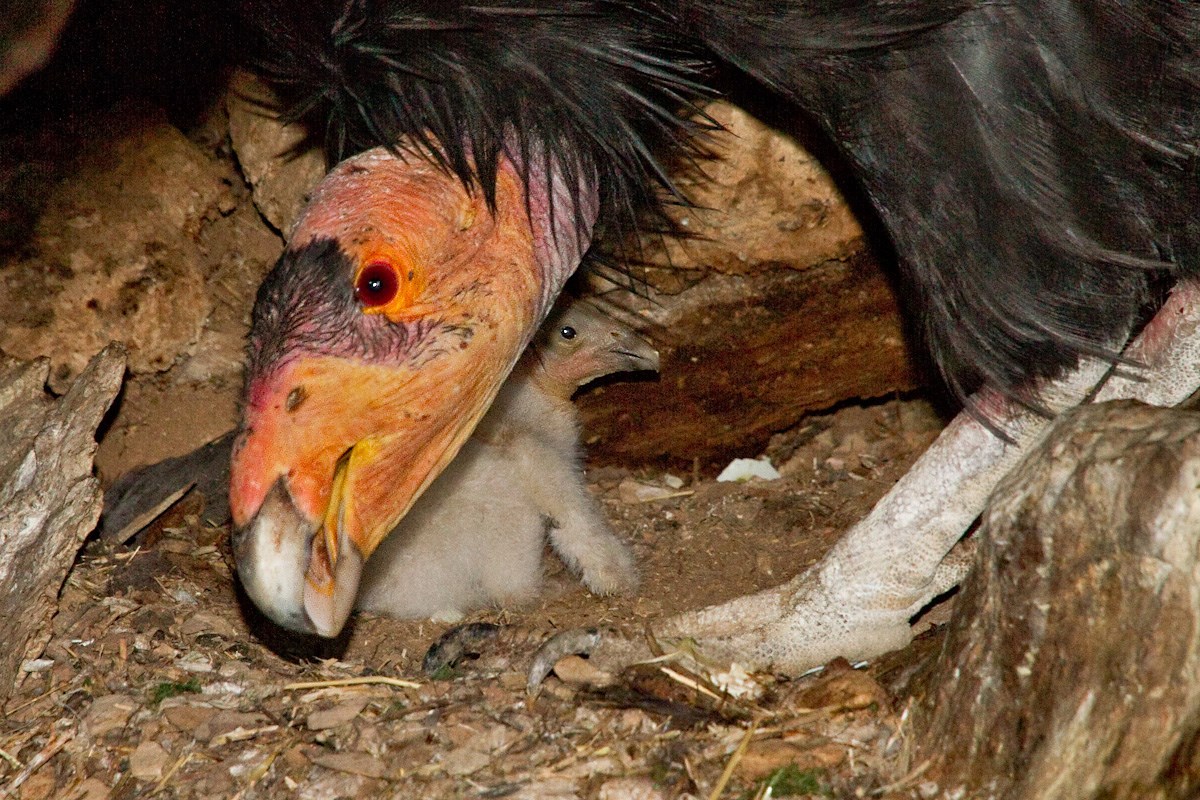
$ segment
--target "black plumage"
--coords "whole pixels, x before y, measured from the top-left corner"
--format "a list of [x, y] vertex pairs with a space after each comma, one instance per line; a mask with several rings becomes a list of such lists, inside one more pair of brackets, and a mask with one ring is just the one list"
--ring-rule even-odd
[[1114, 355], [1150, 300], [1149, 285], [1158, 274], [1193, 275], [1200, 269], [1200, 180], [1194, 170], [1200, 139], [1200, 6], [1182, 2], [1092, 0], [1035, 2], [892, 3], [888, 2], [755, 3], [703, 0], [683, 5], [706, 28], [706, 41], [725, 57], [811, 112], [848, 157], [891, 237], [934, 359], [953, 388], [961, 392], [982, 382], [1029, 399], [1036, 378], [1054, 376], [1086, 354]]
[[1200, 272], [1200, 180], [1195, 172], [1200, 141], [1200, 6], [1167, 0], [1048, 0], [907, 2], [893, 0], [585, 2], [353, 0], [307, 4], [246, 0], [268, 46], [261, 60], [267, 74], [294, 92], [296, 114], [317, 111], [327, 121], [334, 156], [407, 137], [467, 183], [489, 193], [499, 151], [548, 152], [580, 175], [596, 172], [607, 220], [628, 219], [633, 207], [652, 202], [666, 182], [660, 163], [690, 151], [706, 124], [685, 122], [688, 108], [705, 96], [703, 58], [742, 70], [815, 119], [841, 149], [888, 231], [897, 255], [910, 306], [948, 383], [961, 396], [982, 383], [1034, 404], [1039, 379], [1059, 374], [1087, 354], [1115, 357], [1152, 302], [1155, 281]]
[[652, 4], [529, 0], [416, 0], [322, 0], [301, 4], [280, 0], [244, 0], [243, 7], [265, 45], [255, 57], [256, 68], [283, 89], [290, 105], [287, 117], [313, 120], [322, 131], [330, 163], [373, 147], [403, 143], [457, 175], [466, 185], [479, 187], [491, 204], [499, 155], [504, 149], [523, 165], [532, 157], [552, 157], [567, 173], [568, 185], [577, 185], [579, 175], [595, 174], [601, 192], [602, 222], [628, 227], [644, 210], [658, 206], [657, 189], [669, 185], [662, 159], [698, 155], [698, 137], [710, 126], [693, 102], [709, 93], [701, 81], [704, 64], [698, 46], [678, 37], [669, 18]]

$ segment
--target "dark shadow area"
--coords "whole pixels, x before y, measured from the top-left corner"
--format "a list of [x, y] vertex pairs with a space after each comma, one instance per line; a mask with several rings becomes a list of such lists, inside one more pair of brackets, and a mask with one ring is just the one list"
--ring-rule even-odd
[[219, 95], [228, 66], [244, 40], [231, 3], [223, 0], [82, 0], [62, 33], [57, 49], [46, 67], [0, 101], [0, 134], [10, 134], [15, 126], [27, 129], [63, 115], [108, 108], [126, 98], [138, 98], [165, 109], [172, 123], [186, 131]]
[[0, 100], [0, 256], [22, 255], [54, 184], [80, 167], [80, 156], [100, 142], [130, 135], [132, 126], [142, 125], [160, 113], [186, 134], [199, 124], [218, 102], [231, 66], [246, 41], [229, 2], [221, 0], [83, 0], [72, 15], [48, 64]]
[[357, 616], [352, 614], [337, 639], [329, 639], [314, 635], [306, 635], [287, 630], [274, 623], [261, 612], [245, 592], [240, 582], [235, 580], [234, 585], [237, 603], [248, 628], [255, 639], [281, 658], [293, 663], [305, 663], [315, 660], [338, 659], [345, 655], [356, 626]]

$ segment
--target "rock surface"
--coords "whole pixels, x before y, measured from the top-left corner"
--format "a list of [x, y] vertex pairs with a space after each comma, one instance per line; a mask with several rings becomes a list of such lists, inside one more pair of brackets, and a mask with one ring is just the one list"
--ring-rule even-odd
[[979, 561], [963, 588], [943, 653], [926, 678], [928, 694], [913, 710], [913, 739], [922, 758], [934, 759], [933, 775], [948, 795], [1013, 799], [1192, 798], [1200, 791], [1200, 511], [1200, 413], [1118, 403], [1084, 407], [1066, 414], [997, 491], [983, 520]]
[[715, 101], [704, 111], [725, 129], [712, 135], [709, 147], [713, 157], [699, 165], [702, 175], [679, 174], [674, 180], [696, 207], [668, 209], [680, 226], [695, 238], [667, 241], [665, 252], [650, 259], [680, 268], [701, 268], [727, 274], [745, 274], [778, 268], [803, 269], [831, 260], [844, 260], [864, 249], [864, 233], [826, 169], [792, 137], [771, 128], [744, 110], [725, 101]]
[[17, 257], [5, 260], [0, 291], [0, 348], [19, 358], [49, 356], [55, 365], [51, 384], [59, 390], [110, 340], [129, 342], [129, 367], [136, 372], [166, 370], [198, 335], [214, 304], [205, 282], [210, 269], [196, 240], [207, 220], [220, 216], [221, 205], [233, 210], [228, 186], [205, 156], [156, 111], [131, 107], [96, 118], [95, 139], [80, 159], [84, 167], [61, 182], [51, 194], [37, 224], [34, 238]]
[[96, 430], [119, 388], [125, 368], [124, 353], [110, 346], [95, 357], [62, 398], [52, 399], [44, 390], [49, 368], [47, 361], [25, 362], [5, 358], [0, 365], [0, 593], [0, 702], [6, 697], [23, 660], [38, 656], [51, 635], [50, 619], [57, 608], [58, 592], [87, 534], [95, 527], [101, 508], [101, 494], [92, 469]]
[[243, 173], [253, 190], [254, 201], [261, 214], [279, 231], [286, 235], [308, 198], [308, 194], [326, 173], [324, 155], [319, 147], [315, 147], [300, 124], [285, 125], [275, 117], [278, 112], [277, 98], [263, 81], [244, 71], [234, 76], [227, 102], [231, 140]]

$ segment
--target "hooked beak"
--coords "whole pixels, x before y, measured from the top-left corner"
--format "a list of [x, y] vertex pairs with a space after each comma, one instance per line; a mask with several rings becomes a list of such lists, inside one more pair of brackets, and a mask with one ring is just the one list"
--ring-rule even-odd
[[353, 607], [365, 557], [361, 553], [361, 547], [349, 534], [346, 527], [345, 494], [346, 476], [353, 454], [353, 449], [340, 460], [335, 470], [332, 493], [323, 524], [319, 528], [299, 510], [283, 477], [275, 482], [253, 520], [235, 533], [234, 546], [241, 580], [248, 595], [274, 622], [290, 630], [334, 638], [341, 631]]
[[[432, 364], [419, 371], [383, 371], [351, 363], [319, 359], [283, 370], [264, 393], [268, 401], [247, 406], [245, 428], [235, 446], [230, 497], [236, 530], [234, 545], [240, 579], [253, 602], [274, 622], [294, 631], [336, 638], [354, 607], [363, 564], [464, 442], [509, 370], [505, 363], [472, 364], [472, 370], [453, 379]], [[297, 387], [304, 387], [305, 401], [289, 409]]]
[[310, 567], [310, 556], [318, 558], [318, 572], [329, 574], [328, 544], [323, 540], [315, 542], [317, 531], [297, 509], [282, 478], [272, 488], [252, 524], [235, 532], [234, 546], [241, 582], [252, 601], [277, 624], [294, 631], [336, 637], [352, 609], [353, 595], [345, 593], [338, 599], [333, 589], [337, 579], [345, 586], [358, 584], [362, 561], [354, 547], [347, 547], [344, 535], [336, 544], [336, 579], [315, 586], [307, 577]]

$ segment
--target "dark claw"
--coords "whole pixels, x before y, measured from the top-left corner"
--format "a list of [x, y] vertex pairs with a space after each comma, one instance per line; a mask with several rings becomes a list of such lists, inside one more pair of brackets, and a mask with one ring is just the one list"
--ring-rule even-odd
[[532, 697], [536, 696], [540, 690], [540, 686], [559, 660], [570, 655], [588, 655], [600, 644], [602, 637], [601, 631], [595, 628], [563, 631], [553, 636], [540, 646], [535, 654], [529, 673], [527, 683], [527, 694]]
[[424, 657], [422, 667], [426, 675], [432, 676], [444, 670], [455, 666], [465, 657], [479, 654], [481, 645], [494, 639], [501, 629], [501, 626], [489, 623], [475, 622], [454, 627], [444, 633], [429, 649]]

